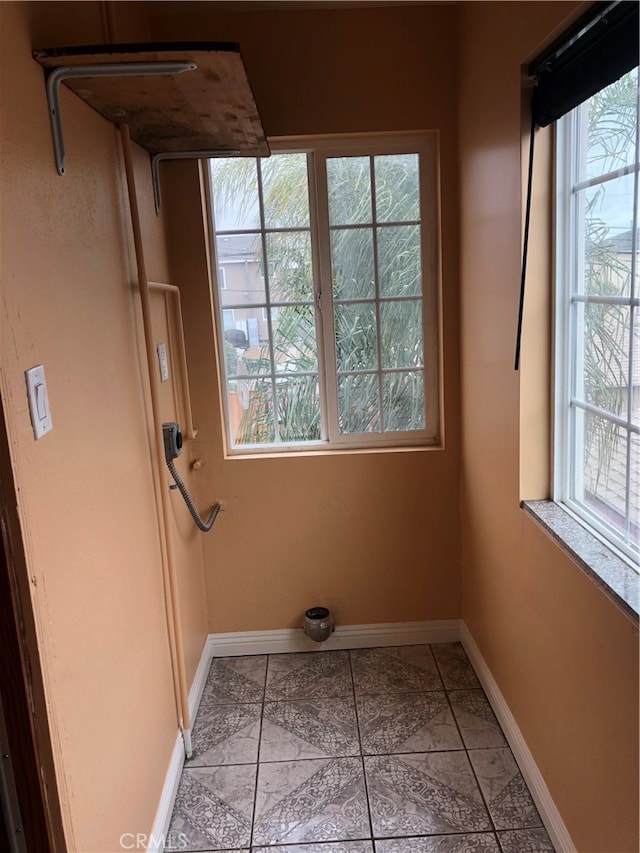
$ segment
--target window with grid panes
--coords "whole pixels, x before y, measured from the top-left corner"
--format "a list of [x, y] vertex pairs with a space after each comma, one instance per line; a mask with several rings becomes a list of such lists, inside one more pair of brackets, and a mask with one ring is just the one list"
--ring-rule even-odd
[[[214, 269], [222, 269], [225, 286], [214, 282], [220, 354], [223, 373], [228, 450], [233, 453], [285, 450], [438, 444], [439, 440], [438, 384], [438, 293], [437, 148], [434, 134], [420, 136], [340, 138], [272, 145], [271, 157], [215, 159], [209, 163]], [[233, 311], [234, 327], [228, 325]]]
[[638, 71], [637, 67], [561, 118], [557, 130], [557, 237], [558, 265], [557, 282], [556, 497], [597, 533], [637, 563], [640, 528], [640, 342], [638, 270]]

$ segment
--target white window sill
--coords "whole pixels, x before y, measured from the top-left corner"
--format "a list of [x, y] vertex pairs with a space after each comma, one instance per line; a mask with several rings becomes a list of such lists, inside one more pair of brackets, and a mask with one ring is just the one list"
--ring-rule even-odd
[[565, 550], [620, 608], [637, 623], [640, 611], [640, 576], [630, 565], [611, 550], [577, 521], [558, 504], [549, 500], [522, 501], [521, 508], [533, 519]]

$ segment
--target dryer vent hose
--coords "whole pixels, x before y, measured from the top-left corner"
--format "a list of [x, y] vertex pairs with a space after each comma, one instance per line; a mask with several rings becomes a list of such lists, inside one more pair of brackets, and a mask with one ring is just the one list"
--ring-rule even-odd
[[221, 508], [219, 502], [214, 505], [206, 522], [202, 520], [196, 507], [192, 499], [171, 458], [167, 457], [166, 462], [170, 472], [192, 516], [195, 523], [202, 532], [206, 532], [210, 531]]

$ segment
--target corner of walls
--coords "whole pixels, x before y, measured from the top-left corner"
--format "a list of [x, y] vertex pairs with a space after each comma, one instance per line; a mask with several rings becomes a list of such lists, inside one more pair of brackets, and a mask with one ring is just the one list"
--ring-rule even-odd
[[[207, 473], [212, 464], [208, 428], [210, 415], [197, 389], [211, 376], [215, 362], [209, 343], [212, 332], [210, 315], [199, 306], [195, 311], [192, 306], [194, 292], [203, 292], [208, 300], [209, 287], [204, 228], [201, 205], [198, 160], [161, 163], [160, 171], [164, 230], [169, 260], [170, 282], [180, 290], [190, 396], [196, 439], [186, 438], [183, 453], [183, 477], [202, 514], [217, 501], [218, 495]], [[206, 558], [211, 539], [218, 533], [219, 517], [208, 534], [199, 533], [190, 517], [187, 523], [197, 551], [197, 559], [185, 564], [183, 586], [188, 592], [184, 597], [183, 606], [189, 612], [192, 631], [189, 641], [189, 685], [192, 685], [209, 630], [205, 578]]]
[[[337, 611], [341, 625], [456, 618], [460, 610], [458, 473], [459, 469], [457, 225], [455, 131], [452, 43], [455, 34], [453, 9], [446, 6], [321, 9], [231, 10], [203, 3], [194, 15], [181, 16], [179, 4], [156, 4], [151, 13], [153, 36], [190, 38], [213, 27], [221, 38], [239, 42], [266, 131], [274, 136], [439, 129], [441, 138], [444, 392], [447, 438], [444, 450], [386, 453], [290, 455], [279, 458], [229, 459], [224, 456], [220, 402], [199, 192], [193, 164], [163, 164], [165, 196], [172, 201], [172, 274], [183, 293], [189, 364], [200, 433], [192, 449], [204, 463], [197, 476], [201, 500], [222, 499], [224, 508], [211, 535], [204, 541], [209, 630], [216, 632], [286, 629], [299, 626], [305, 608], [323, 603]], [[385, 43], [388, 57], [382, 65], [371, 51], [372, 42]]]
[[[100, 4], [0, 3], [1, 34], [2, 131], [1, 386], [30, 585], [67, 846], [102, 853], [119, 849], [121, 833], [144, 833], [150, 828], [177, 731], [151, 459], [145, 373], [141, 367], [138, 298], [132, 285], [128, 211], [120, 184], [119, 147], [113, 127], [62, 86], [61, 104], [67, 153], [67, 173], [62, 179], [55, 172], [42, 69], [31, 59], [32, 48], [104, 41]], [[141, 192], [149, 273], [158, 278], [167, 277], [167, 257], [161, 225], [154, 217], [147, 155], [137, 150], [134, 165]], [[40, 362], [45, 366], [54, 431], [34, 442], [25, 395], [24, 370]], [[179, 558], [187, 576], [190, 563], [202, 570], [201, 545], [187, 527]], [[194, 673], [207, 629], [202, 586], [194, 594], [201, 612], [194, 632], [202, 642], [192, 652]], [[177, 509], [176, 525], [184, 524]]]
[[[459, 63], [458, 120], [460, 185], [462, 470], [460, 500], [462, 524], [462, 615], [516, 720], [578, 850], [588, 853], [631, 851], [638, 847], [638, 635], [635, 628], [570, 558], [528, 520], [519, 508], [522, 416], [533, 416], [523, 403], [521, 384], [530, 377], [513, 373], [513, 361], [520, 267], [522, 207], [522, 176], [521, 65], [578, 8], [579, 4], [525, 2], [516, 4], [466, 3], [459, 10]], [[537, 453], [527, 480], [539, 484], [549, 475], [544, 453]], [[526, 323], [547, 322], [548, 299], [542, 299]], [[597, 802], [607, 802], [608, 809], [593, 809]]]

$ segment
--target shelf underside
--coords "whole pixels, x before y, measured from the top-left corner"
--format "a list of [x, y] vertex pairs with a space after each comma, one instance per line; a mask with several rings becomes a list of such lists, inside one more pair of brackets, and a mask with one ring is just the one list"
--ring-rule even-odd
[[183, 73], [119, 77], [84, 77], [65, 79], [63, 84], [108, 120], [115, 123], [127, 122], [133, 140], [152, 154], [194, 151], [234, 151], [247, 156], [268, 156], [270, 152], [244, 65], [237, 45], [224, 43], [189, 43], [185, 44], [107, 45], [34, 51], [34, 59], [48, 71], [64, 66], [170, 62], [194, 62], [198, 68]]

